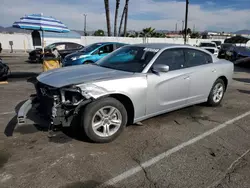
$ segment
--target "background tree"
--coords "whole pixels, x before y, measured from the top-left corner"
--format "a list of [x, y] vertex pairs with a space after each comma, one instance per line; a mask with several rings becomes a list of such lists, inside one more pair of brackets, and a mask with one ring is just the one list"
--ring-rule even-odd
[[200, 38], [201, 36], [199, 32], [193, 32], [192, 34], [191, 32], [190, 38]]
[[108, 36], [111, 36], [111, 30], [110, 17], [109, 2], [109, 0], [104, 0], [105, 10], [106, 14], [106, 18], [107, 26]]
[[120, 2], [120, 0], [116, 0], [116, 6], [115, 13], [114, 26], [114, 36], [117, 36], [117, 21], [119, 8]]
[[94, 32], [93, 36], [105, 36], [105, 34], [103, 30], [99, 29], [98, 30]]
[[124, 18], [124, 17], [126, 10], [126, 6], [124, 6], [121, 18], [119, 27], [118, 36], [121, 36], [121, 31], [122, 25]]
[[126, 10], [125, 8], [126, 12], [125, 10], [125, 17], [124, 30], [124, 36], [126, 36], [127, 31], [127, 27], [128, 13], [128, 8], [129, 0], [126, 0], [125, 3]]
[[148, 28], [144, 28], [141, 33], [141, 36], [144, 37], [150, 37], [154, 34], [155, 30], [154, 28], [150, 27]]

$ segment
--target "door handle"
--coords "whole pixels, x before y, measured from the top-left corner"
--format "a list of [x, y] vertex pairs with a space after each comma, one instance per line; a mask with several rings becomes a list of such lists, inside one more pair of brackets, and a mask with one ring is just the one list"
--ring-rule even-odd
[[190, 78], [190, 77], [191, 76], [187, 76], [183, 78], [186, 80]]
[[212, 72], [216, 72], [216, 69], [213, 69]]

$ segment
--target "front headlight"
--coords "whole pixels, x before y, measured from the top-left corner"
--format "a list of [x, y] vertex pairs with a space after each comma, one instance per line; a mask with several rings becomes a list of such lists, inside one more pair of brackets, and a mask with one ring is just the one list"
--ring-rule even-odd
[[86, 98], [88, 99], [92, 97], [96, 98], [97, 97], [101, 96], [108, 93], [108, 92], [109, 91], [104, 88], [98, 86], [94, 84], [82, 84], [77, 86], [81, 89], [81, 94]]
[[74, 61], [78, 58], [76, 57], [72, 57], [71, 60]]
[[87, 57], [87, 55], [79, 55], [81, 56], [76, 56], [71, 58], [72, 61], [76, 61], [75, 60]]

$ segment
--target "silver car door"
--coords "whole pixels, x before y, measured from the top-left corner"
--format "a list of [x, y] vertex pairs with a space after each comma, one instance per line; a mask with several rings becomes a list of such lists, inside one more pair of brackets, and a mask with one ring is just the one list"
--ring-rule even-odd
[[147, 78], [148, 82], [147, 100], [146, 113], [148, 115], [155, 115], [181, 107], [186, 105], [189, 92], [189, 71], [185, 68], [184, 53], [182, 49], [168, 49], [163, 51], [155, 61], [152, 66], [159, 64], [164, 64], [169, 66], [169, 71], [167, 72], [153, 73], [155, 72], [148, 72]]
[[213, 84], [215, 82], [217, 75], [216, 70], [216, 66], [213, 62], [211, 55], [202, 51], [193, 49], [186, 49], [184, 50], [185, 54], [185, 57], [186, 63], [190, 70], [190, 88], [189, 93], [188, 104], [203, 102], [206, 100], [209, 94]]

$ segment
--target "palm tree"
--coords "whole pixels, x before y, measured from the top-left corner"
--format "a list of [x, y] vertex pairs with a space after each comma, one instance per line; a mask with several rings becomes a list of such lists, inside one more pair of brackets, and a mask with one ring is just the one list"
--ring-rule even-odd
[[107, 26], [108, 36], [111, 36], [111, 32], [110, 17], [109, 2], [109, 0], [104, 0], [105, 9], [106, 13], [106, 18]]
[[124, 17], [126, 10], [126, 6], [124, 6], [124, 7], [121, 18], [119, 27], [118, 36], [122, 35], [121, 34], [121, 30]]
[[120, 2], [120, 0], [116, 0], [116, 8], [115, 13], [114, 26], [114, 36], [117, 36], [117, 23], [118, 13]]
[[125, 16], [124, 31], [124, 36], [126, 36], [127, 28], [128, 12], [128, 6], [129, 0], [126, 0], [125, 5], [126, 9]]

